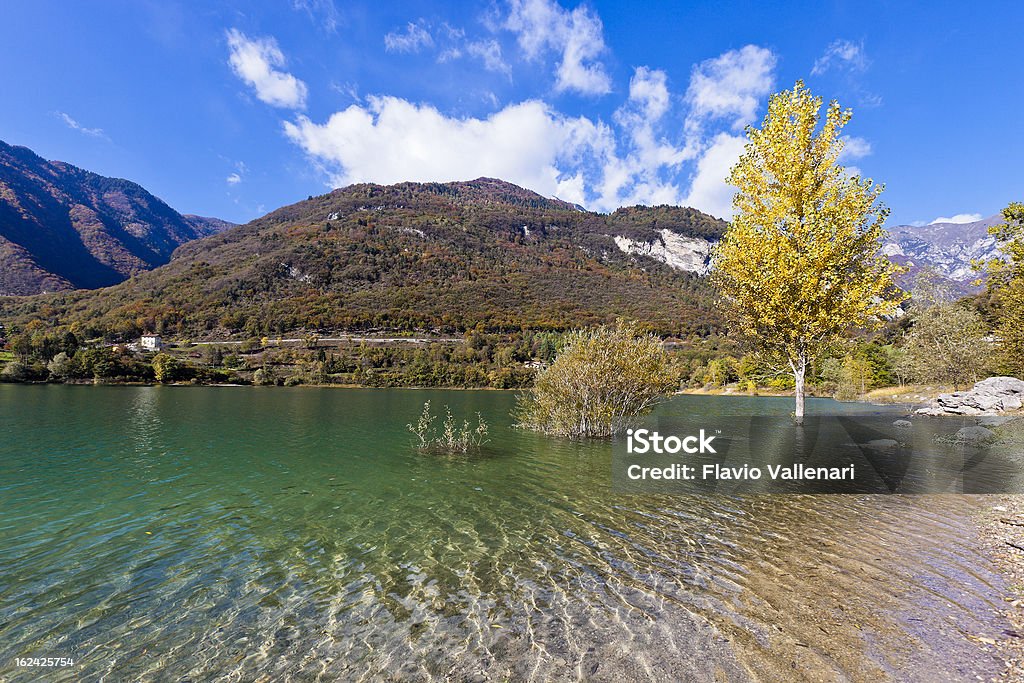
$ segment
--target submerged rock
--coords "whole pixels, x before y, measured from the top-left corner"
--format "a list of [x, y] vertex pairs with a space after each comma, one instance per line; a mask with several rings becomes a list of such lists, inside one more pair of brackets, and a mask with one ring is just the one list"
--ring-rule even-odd
[[893, 439], [876, 439], [860, 445], [875, 452], [888, 453], [894, 453], [898, 450], [900, 446], [899, 442]]
[[987, 427], [998, 427], [1013, 422], [1020, 418], [1004, 415], [998, 416], [985, 416], [978, 419], [977, 423], [982, 426]]
[[1020, 410], [1024, 402], [1024, 381], [1011, 377], [993, 377], [976, 383], [972, 390], [940, 395], [926, 406], [915, 411], [919, 414], [928, 415], [995, 415], [1000, 412]]
[[996, 438], [996, 434], [991, 430], [981, 426], [970, 426], [962, 428], [956, 432], [954, 439], [956, 442], [969, 443], [983, 443], [992, 441]]

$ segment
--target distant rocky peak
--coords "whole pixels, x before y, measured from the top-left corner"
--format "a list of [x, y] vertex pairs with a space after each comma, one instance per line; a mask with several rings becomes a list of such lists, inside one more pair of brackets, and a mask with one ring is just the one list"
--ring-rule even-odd
[[924, 268], [930, 268], [948, 280], [956, 294], [967, 294], [978, 289], [973, 283], [980, 275], [972, 266], [972, 261], [984, 261], [999, 255], [995, 238], [988, 234], [989, 228], [1002, 222], [1000, 214], [969, 223], [934, 223], [920, 226], [902, 225], [889, 228], [883, 253], [894, 261], [909, 268], [909, 272], [903, 276], [904, 285], [909, 286], [918, 272]]

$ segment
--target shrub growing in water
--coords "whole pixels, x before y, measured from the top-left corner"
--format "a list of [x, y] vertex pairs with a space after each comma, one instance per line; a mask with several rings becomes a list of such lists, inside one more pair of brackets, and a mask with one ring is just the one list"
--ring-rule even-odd
[[624, 430], [639, 417], [649, 412], [657, 402], [679, 386], [678, 372], [671, 365], [660, 340], [653, 335], [641, 333], [637, 323], [620, 321], [613, 327], [603, 327], [588, 331], [576, 331], [567, 336], [563, 349], [552, 364], [538, 375], [532, 390], [520, 397], [516, 410], [519, 426], [553, 435], [576, 437], [607, 437]]
[[478, 449], [487, 441], [488, 425], [477, 412], [477, 426], [473, 429], [468, 420], [464, 420], [461, 428], [456, 425], [455, 420], [449, 408], [445, 407], [446, 416], [440, 430], [435, 427], [436, 417], [431, 413], [430, 402], [426, 401], [420, 416], [415, 424], [407, 424], [407, 428], [417, 437], [415, 445], [418, 450], [426, 452], [463, 453]]

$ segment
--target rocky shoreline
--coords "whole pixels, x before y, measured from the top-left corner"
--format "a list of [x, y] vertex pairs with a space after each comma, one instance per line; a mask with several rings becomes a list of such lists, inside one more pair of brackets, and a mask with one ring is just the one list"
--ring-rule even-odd
[[[1005, 581], [1003, 599], [998, 611], [1005, 620], [1006, 625], [999, 638], [971, 636], [978, 646], [996, 654], [1003, 661], [1004, 669], [994, 681], [1024, 683], [1024, 494], [993, 494], [983, 496], [976, 517], [980, 549]], [[917, 416], [977, 416], [977, 426], [961, 429], [957, 436], [980, 438], [1024, 454], [1024, 381], [1010, 377], [994, 377], [978, 382], [971, 390], [938, 395], [914, 412]]]
[[1005, 579], [1006, 591], [999, 611], [1008, 623], [999, 639], [981, 638], [975, 639], [981, 647], [995, 650], [1004, 663], [1005, 668], [997, 681], [1024, 682], [1024, 495], [994, 495], [985, 497], [985, 503], [979, 511], [977, 519], [982, 549]]
[[[981, 496], [975, 520], [978, 531], [978, 542], [982, 553], [1005, 580], [1003, 600], [998, 610], [1006, 623], [1000, 638], [972, 638], [981, 647], [994, 652], [1002, 659], [1005, 668], [999, 677], [993, 680], [1024, 683], [1024, 494], [994, 494]], [[1000, 422], [992, 425], [996, 445], [1024, 454], [1024, 417], [1003, 416], [996, 418], [979, 417], [979, 422]]]
[[921, 415], [940, 416], [945, 415], [992, 416], [1021, 410], [1024, 405], [1024, 380], [1004, 376], [990, 378], [977, 382], [971, 390], [940, 395], [915, 412]]

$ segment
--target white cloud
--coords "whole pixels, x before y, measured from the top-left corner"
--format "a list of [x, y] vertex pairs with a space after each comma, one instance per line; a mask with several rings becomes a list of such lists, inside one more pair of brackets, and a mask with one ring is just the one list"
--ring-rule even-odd
[[769, 49], [758, 46], [748, 45], [702, 62], [693, 68], [685, 99], [690, 108], [684, 124], [688, 138], [682, 155], [687, 158], [697, 157], [696, 169], [692, 176], [689, 192], [680, 202], [722, 218], [732, 218], [732, 198], [737, 189], [725, 182], [730, 170], [739, 159], [746, 141], [743, 136], [722, 131], [708, 138], [704, 129], [723, 119], [735, 132], [754, 122], [759, 109], [774, 86], [774, 72], [778, 59]]
[[732, 201], [736, 188], [728, 184], [725, 180], [743, 152], [746, 141], [744, 137], [723, 132], [715, 136], [697, 163], [697, 169], [691, 183], [690, 191], [682, 203], [686, 205], [698, 208], [717, 217], [728, 219], [732, 217]]
[[286, 135], [314, 158], [332, 170], [332, 182], [339, 186], [358, 182], [449, 181], [491, 176], [517, 183], [547, 196], [556, 195], [582, 204], [579, 179], [560, 170], [559, 162], [572, 162], [582, 154], [599, 152], [611, 142], [607, 128], [584, 117], [571, 118], [555, 113], [544, 103], [534, 100], [508, 106], [486, 118], [450, 118], [429, 105], [417, 105], [397, 97], [369, 97], [365, 107], [354, 105], [332, 115], [324, 124], [316, 124], [304, 116], [283, 124]]
[[875, 108], [881, 106], [884, 100], [881, 95], [864, 91], [862, 91], [857, 94], [857, 101], [859, 105], [865, 108]]
[[694, 67], [686, 97], [691, 109], [688, 124], [692, 130], [705, 120], [720, 119], [731, 119], [733, 128], [738, 130], [754, 121], [757, 110], [765, 96], [770, 92], [774, 84], [774, 70], [777, 61], [775, 55], [768, 49], [753, 45], [748, 45], [740, 49], [729, 51], [715, 58], [709, 59]]
[[824, 54], [815, 61], [811, 71], [812, 75], [822, 75], [832, 68], [839, 68], [857, 72], [865, 70], [869, 64], [868, 60], [863, 48], [863, 43], [858, 44], [848, 40], [837, 39], [828, 46]]
[[359, 92], [358, 84], [353, 82], [340, 83], [333, 81], [329, 84], [329, 88], [335, 92], [338, 93], [355, 101], [361, 101], [362, 98]]
[[973, 213], [969, 214], [956, 214], [950, 217], [939, 217], [930, 222], [930, 224], [946, 223], [959, 224], [970, 223], [979, 221], [983, 218], [981, 214]]
[[390, 32], [384, 36], [385, 49], [390, 52], [415, 53], [434, 45], [434, 41], [422, 18], [414, 22], [409, 22], [404, 33]]
[[91, 128], [83, 126], [76, 120], [68, 114], [62, 111], [58, 111], [54, 114], [65, 123], [65, 125], [72, 129], [92, 137], [106, 138], [104, 131], [100, 128]]
[[658, 132], [664, 128], [663, 122], [672, 105], [667, 83], [667, 73], [643, 66], [635, 69], [630, 84], [628, 101], [612, 116], [623, 133], [620, 146], [628, 149], [625, 156], [608, 159], [600, 192], [603, 204], [677, 203], [681, 192], [675, 184], [662, 178], [662, 171], [676, 167], [689, 157], [690, 152], [673, 144]]
[[561, 57], [556, 69], [555, 91], [573, 91], [590, 95], [601, 95], [611, 91], [611, 81], [602, 62], [598, 59], [605, 51], [602, 22], [599, 17], [582, 5], [569, 12], [553, 0], [511, 0], [509, 12], [502, 27], [516, 34], [518, 43], [528, 58], [536, 60], [548, 52], [558, 53]]
[[[732, 132], [716, 132], [710, 126], [736, 126], [753, 120], [772, 84], [775, 56], [763, 47], [747, 46], [699, 64], [692, 72], [686, 98], [671, 94], [667, 72], [643, 66], [634, 69], [627, 100], [613, 114], [611, 124], [584, 116], [571, 117], [536, 99], [504, 106], [485, 117], [454, 117], [426, 104], [386, 95], [367, 96], [319, 123], [302, 114], [282, 123], [285, 136], [305, 151], [334, 187], [363, 182], [387, 184], [405, 181], [454, 181], [486, 176], [501, 178], [549, 196], [554, 196], [605, 212], [629, 204], [687, 204], [721, 217], [730, 217], [733, 189], [724, 180], [744, 148], [744, 137]], [[501, 59], [500, 45], [494, 40], [463, 43], [481, 61]], [[524, 33], [520, 41], [527, 52], [549, 50], [547, 39]], [[519, 8], [536, 7], [563, 17], [569, 12], [542, 2], [524, 3]], [[852, 138], [847, 144], [854, 155], [870, 150], [866, 142]], [[227, 176], [229, 185], [244, 181], [243, 171]], [[491, 62], [491, 69], [502, 71], [503, 60]]]
[[230, 52], [229, 63], [237, 76], [254, 89], [256, 96], [262, 101], [273, 106], [294, 109], [304, 109], [307, 95], [306, 84], [289, 73], [274, 68], [285, 66], [285, 59], [275, 40], [270, 37], [251, 39], [236, 29], [231, 29], [226, 33]]
[[512, 67], [505, 61], [500, 43], [496, 39], [465, 40], [465, 30], [455, 28], [447, 24], [443, 24], [438, 35], [442, 42], [438, 47], [437, 63], [446, 63], [467, 56], [480, 60], [486, 70], [504, 75], [511, 79]]
[[[683, 162], [683, 151], [654, 135], [654, 126], [667, 109], [668, 95], [663, 72], [637, 68], [629, 102], [615, 115], [622, 135], [600, 121], [562, 115], [537, 99], [509, 105], [485, 118], [454, 118], [428, 105], [419, 105], [396, 97], [370, 96], [365, 106], [352, 105], [321, 124], [302, 116], [283, 124], [286, 135], [331, 174], [331, 185], [342, 186], [357, 182], [448, 181], [488, 176], [501, 178], [551, 196], [605, 211], [629, 204], [673, 204], [681, 202], [682, 193], [671, 177], [664, 178], [660, 172]], [[700, 163], [691, 196], [698, 207], [721, 213], [731, 195], [722, 182], [728, 170], [714, 166], [730, 148], [717, 139]]]
[[465, 36], [465, 30], [462, 28], [453, 26], [447, 22], [443, 22], [440, 28], [442, 33], [452, 40], [462, 40]]
[[248, 166], [242, 161], [237, 161], [233, 163], [235, 171], [230, 173], [225, 179], [225, 182], [230, 186], [235, 186], [241, 183], [244, 179], [248, 172]]
[[830, 44], [822, 55], [814, 63], [811, 71], [812, 75], [819, 76], [831, 71], [839, 72], [843, 77], [848, 94], [860, 107], [871, 108], [880, 107], [884, 100], [881, 96], [866, 89], [862, 83], [862, 76], [871, 64], [864, 49], [863, 42], [858, 43], [838, 38]]
[[863, 171], [859, 166], [850, 164], [849, 162], [855, 160], [863, 158], [871, 154], [872, 148], [870, 142], [863, 138], [854, 136], [842, 136], [843, 149], [838, 158], [838, 163], [843, 164], [847, 176], [852, 177], [863, 177]]
[[503, 59], [501, 48], [497, 41], [491, 39], [471, 42], [466, 45], [466, 51], [472, 56], [479, 58], [484, 64], [485, 69], [510, 76], [511, 74], [511, 68]]
[[872, 150], [870, 142], [863, 138], [852, 136], [843, 136], [842, 139], [844, 146], [843, 150], [839, 157], [840, 161], [847, 159], [851, 160], [862, 158], [871, 154]]
[[463, 53], [461, 49], [457, 47], [450, 47], [440, 52], [437, 58], [438, 63], [445, 63], [462, 57]]
[[293, 0], [293, 6], [296, 11], [304, 11], [315, 24], [328, 33], [336, 33], [341, 20], [341, 15], [333, 0]]
[[667, 74], [661, 70], [653, 70], [643, 66], [635, 69], [634, 74], [630, 82], [629, 93], [630, 100], [642, 104], [644, 116], [652, 120], [658, 120], [669, 110], [670, 100], [667, 84]]

